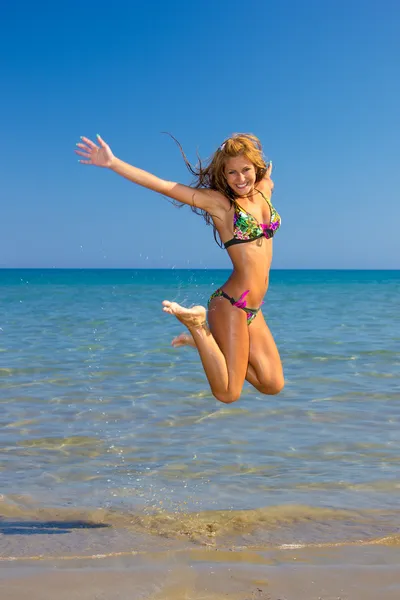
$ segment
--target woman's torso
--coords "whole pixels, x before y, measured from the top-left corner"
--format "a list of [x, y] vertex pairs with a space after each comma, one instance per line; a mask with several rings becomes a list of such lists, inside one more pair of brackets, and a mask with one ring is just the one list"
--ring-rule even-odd
[[226, 202], [222, 202], [221, 210], [213, 217], [213, 221], [223, 243], [228, 243], [227, 251], [233, 264], [233, 272], [224, 286], [224, 290], [234, 297], [241, 294], [245, 288], [250, 290], [248, 297], [249, 304], [254, 305], [260, 304], [268, 288], [269, 274], [272, 258], [272, 238], [280, 223], [280, 218], [270, 201], [272, 187], [268, 181], [260, 181], [257, 186], [251, 198], [240, 198], [232, 203], [226, 197]]

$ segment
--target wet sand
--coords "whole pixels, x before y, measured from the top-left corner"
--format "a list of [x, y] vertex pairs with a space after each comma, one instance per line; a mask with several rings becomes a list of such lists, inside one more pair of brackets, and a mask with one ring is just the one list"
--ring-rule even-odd
[[175, 552], [156, 552], [110, 558], [99, 557], [63, 560], [3, 562], [0, 566], [0, 598], [6, 600], [224, 600], [228, 598], [232, 600], [398, 600], [400, 596], [400, 549], [381, 545], [370, 547], [310, 548], [264, 551], [198, 549]]

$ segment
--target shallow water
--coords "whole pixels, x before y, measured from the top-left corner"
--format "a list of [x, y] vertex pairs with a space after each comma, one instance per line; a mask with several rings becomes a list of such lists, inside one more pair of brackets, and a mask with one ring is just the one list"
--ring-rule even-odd
[[[32, 271], [0, 270], [0, 478], [2, 526], [0, 540], [0, 553], [5, 557], [22, 553], [18, 538], [42, 531], [46, 553], [76, 552], [81, 542], [90, 553], [103, 543], [103, 536], [118, 531], [110, 547], [115, 551], [134, 549], [140, 539], [167, 539], [181, 543], [257, 547], [297, 543], [312, 544], [359, 540], [365, 541], [386, 537], [397, 545], [400, 522], [400, 352], [400, 272], [272, 271], [270, 288], [263, 309], [281, 352], [287, 383], [280, 396], [264, 397], [246, 384], [241, 401], [229, 406], [218, 403], [211, 395], [196, 352], [189, 348], [173, 349], [169, 340], [182, 330], [178, 322], [160, 309], [164, 297], [188, 304], [203, 303], [228, 274], [222, 271]], [[68, 534], [70, 542], [55, 543], [61, 532]], [[86, 524], [108, 524], [105, 528], [90, 527]]]

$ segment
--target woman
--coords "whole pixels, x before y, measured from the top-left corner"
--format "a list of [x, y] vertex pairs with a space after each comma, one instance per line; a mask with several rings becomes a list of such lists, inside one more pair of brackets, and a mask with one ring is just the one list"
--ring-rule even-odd
[[164, 180], [124, 162], [114, 156], [110, 148], [98, 134], [98, 144], [83, 136], [75, 153], [83, 157], [80, 163], [106, 167], [137, 184], [191, 206], [194, 211], [200, 211], [218, 234], [232, 261], [233, 271], [226, 283], [212, 294], [208, 306], [208, 325], [205, 307], [198, 306], [188, 309], [167, 300], [162, 303], [164, 311], [175, 316], [188, 330], [173, 340], [173, 346], [191, 345], [197, 348], [213, 394], [220, 402], [229, 403], [236, 401], [240, 396], [245, 379], [263, 394], [277, 394], [283, 389], [284, 381], [282, 366], [278, 350], [260, 309], [261, 304], [268, 287], [269, 273], [272, 257], [272, 237], [280, 225], [280, 217], [272, 205], [270, 199], [274, 185], [271, 179], [272, 164], [266, 165], [259, 140], [250, 134], [236, 134], [224, 142], [215, 153], [207, 166], [200, 165], [198, 170], [193, 169], [182, 152], [187, 166], [197, 178], [194, 187]]

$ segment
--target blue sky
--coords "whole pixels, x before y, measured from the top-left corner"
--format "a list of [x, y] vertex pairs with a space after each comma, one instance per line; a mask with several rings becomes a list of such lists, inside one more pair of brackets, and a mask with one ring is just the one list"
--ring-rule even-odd
[[136, 2], [72, 2], [10, 2], [2, 8], [0, 27], [1, 133], [1, 212], [0, 267], [94, 267], [229, 268], [227, 253], [214, 244], [212, 230], [187, 208], [175, 209], [165, 198], [131, 184], [108, 171], [79, 165], [73, 151], [79, 136], [101, 134], [118, 157], [167, 179], [190, 183], [190, 177], [173, 142], [160, 132], [169, 131], [179, 139], [190, 159], [209, 156], [223, 140], [233, 132], [253, 132], [261, 138], [266, 155], [274, 161], [275, 203], [282, 217], [282, 227], [275, 239], [274, 268], [400, 268], [398, 165], [400, 154], [400, 38], [398, 31], [400, 4], [395, 0], [287, 0]]

